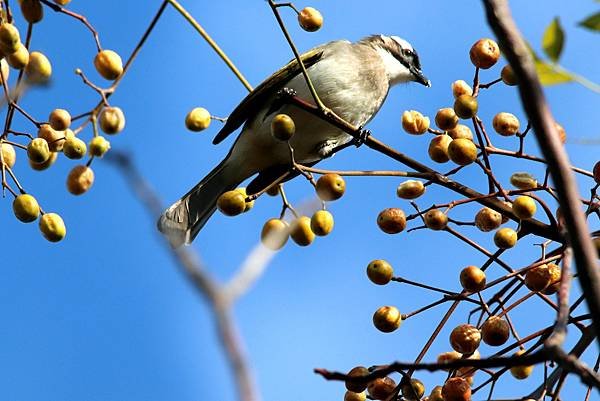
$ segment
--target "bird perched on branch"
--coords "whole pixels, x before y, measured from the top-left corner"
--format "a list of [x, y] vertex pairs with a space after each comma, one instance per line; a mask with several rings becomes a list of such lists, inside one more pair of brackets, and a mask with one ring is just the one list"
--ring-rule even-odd
[[[290, 116], [295, 123], [296, 131], [289, 141], [296, 162], [311, 165], [333, 154], [336, 148], [353, 140], [352, 136], [322, 119], [291, 104], [279, 101], [278, 93], [284, 88], [294, 91], [299, 97], [309, 102], [313, 100], [298, 62], [293, 60], [262, 83], [245, 98], [230, 115], [225, 125], [216, 136], [213, 143], [218, 144], [243, 125], [242, 130], [224, 160], [186, 194], [163, 213], [158, 222], [158, 229], [166, 235], [174, 247], [190, 243], [214, 212], [219, 195], [234, 188], [251, 176], [259, 174], [247, 187], [247, 194], [256, 193], [268, 186], [289, 169], [291, 161], [288, 143], [275, 139], [271, 134], [271, 122], [275, 116], [282, 113]], [[348, 122], [361, 128], [372, 119], [381, 107], [392, 85], [413, 81], [429, 87], [429, 82], [422, 72], [418, 55], [408, 42], [396, 36], [373, 35], [354, 43], [343, 40], [330, 42], [309, 51], [301, 56], [317, 94], [324, 105]]]

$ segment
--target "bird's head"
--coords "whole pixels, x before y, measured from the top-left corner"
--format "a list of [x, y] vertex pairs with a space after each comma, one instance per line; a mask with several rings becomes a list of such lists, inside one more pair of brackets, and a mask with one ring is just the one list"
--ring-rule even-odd
[[361, 43], [368, 45], [375, 49], [381, 57], [384, 63], [391, 84], [414, 81], [429, 87], [431, 83], [422, 72], [418, 54], [407, 41], [397, 36], [374, 35], [361, 40]]

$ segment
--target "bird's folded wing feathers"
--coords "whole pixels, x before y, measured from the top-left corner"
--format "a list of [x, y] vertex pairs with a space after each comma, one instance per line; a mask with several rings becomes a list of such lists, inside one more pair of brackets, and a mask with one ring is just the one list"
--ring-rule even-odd
[[[256, 115], [257, 111], [264, 106], [264, 102], [273, 94], [273, 90], [277, 90], [281, 88], [288, 82], [296, 76], [301, 73], [301, 68], [296, 59], [292, 59], [288, 64], [272, 75], [252, 91], [246, 97], [235, 109], [228, 118], [225, 125], [214, 138], [213, 144], [217, 144], [223, 141], [227, 136], [233, 132], [243, 124], [251, 117]], [[318, 47], [301, 55], [302, 62], [307, 69], [321, 59], [323, 55], [323, 51], [322, 47]]]

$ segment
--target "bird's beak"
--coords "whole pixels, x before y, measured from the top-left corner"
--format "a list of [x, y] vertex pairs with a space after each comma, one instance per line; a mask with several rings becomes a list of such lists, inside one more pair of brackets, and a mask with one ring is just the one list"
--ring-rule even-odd
[[432, 86], [429, 80], [420, 70], [416, 69], [415, 69], [411, 71], [414, 77], [415, 77], [414, 81], [419, 83], [427, 87], [428, 87]]

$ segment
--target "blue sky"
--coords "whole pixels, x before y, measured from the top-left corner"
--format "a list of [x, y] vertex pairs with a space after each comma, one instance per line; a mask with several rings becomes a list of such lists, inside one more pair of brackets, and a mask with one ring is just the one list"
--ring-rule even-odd
[[[117, 171], [106, 162], [93, 162], [97, 180], [91, 192], [75, 198], [64, 189], [64, 180], [73, 162], [63, 159], [46, 173], [31, 172], [21, 153], [14, 171], [47, 211], [61, 212], [69, 229], [65, 241], [51, 245], [40, 236], [35, 225], [20, 224], [12, 215], [10, 197], [0, 202], [3, 277], [0, 281], [0, 312], [5, 322], [0, 330], [0, 395], [6, 400], [235, 400], [233, 384], [204, 302], [181, 275], [160, 242], [154, 224]], [[348, 178], [346, 197], [329, 206], [337, 221], [333, 234], [304, 249], [289, 243], [273, 260], [263, 278], [234, 308], [264, 400], [342, 400], [343, 384], [326, 382], [311, 372], [315, 366], [345, 371], [353, 366], [413, 359], [442, 314], [444, 306], [405, 322], [397, 333], [384, 335], [370, 325], [372, 312], [383, 304], [394, 304], [407, 313], [434, 299], [433, 295], [397, 284], [379, 288], [367, 281], [364, 271], [370, 259], [385, 258], [405, 277], [457, 290], [459, 269], [485, 260], [446, 234], [422, 231], [390, 237], [377, 230], [374, 219], [382, 208], [397, 206], [409, 211], [409, 205], [394, 196], [398, 178]], [[128, 120], [124, 133], [110, 138], [113, 149], [130, 152], [142, 173], [168, 205], [204, 176], [227, 153], [231, 139], [217, 147], [210, 144], [219, 124], [198, 135], [186, 131], [183, 122], [188, 109], [203, 105], [216, 115], [225, 117], [247, 93], [208, 46], [176, 12], [169, 8], [110, 103], [123, 109]], [[301, 51], [337, 38], [356, 40], [373, 33], [396, 34], [410, 41], [420, 54], [424, 72], [432, 82], [430, 90], [419, 85], [395, 86], [370, 128], [376, 137], [425, 162], [428, 138], [407, 136], [399, 126], [402, 110], [415, 109], [432, 116], [438, 108], [452, 105], [451, 81], [473, 78], [467, 50], [478, 38], [491, 36], [479, 1], [317, 1], [296, 6], [316, 6], [325, 16], [324, 28], [315, 33], [301, 32], [291, 11], [281, 10]], [[292, 57], [265, 1], [183, 2], [255, 86]], [[78, 66], [100, 83], [92, 64], [95, 48], [91, 35], [77, 21], [46, 11], [46, 18], [34, 31], [32, 47], [46, 52], [55, 69], [52, 87], [28, 91], [22, 105], [41, 120], [55, 107], [67, 108], [75, 115], [92, 107], [98, 99], [72, 72]], [[545, 26], [558, 14], [567, 33], [563, 65], [600, 83], [598, 36], [576, 27], [576, 23], [599, 8], [592, 1], [564, 2], [513, 1], [514, 15], [528, 40], [538, 49]], [[256, 244], [263, 222], [279, 213], [279, 201], [261, 197], [252, 212], [235, 219], [216, 214], [192, 245], [215, 276], [226, 280]], [[553, 111], [568, 133], [567, 149], [577, 165], [590, 170], [597, 158], [600, 120], [598, 95], [572, 83], [546, 90]], [[118, 51], [124, 58], [129, 54], [161, 3], [106, 0], [100, 3], [72, 0], [70, 9], [83, 13], [98, 30], [104, 47]], [[351, 149], [320, 165], [333, 169], [402, 169], [397, 164], [365, 148]], [[509, 111], [524, 119], [515, 88], [499, 87], [480, 96], [480, 116], [489, 123], [496, 112]], [[534, 301], [511, 315], [524, 335], [553, 322], [553, 315]], [[497, 159], [498, 176], [505, 182], [513, 172], [528, 168], [541, 177], [543, 169], [511, 160]], [[290, 199], [298, 205], [314, 197], [308, 183], [299, 179], [287, 186]], [[468, 307], [461, 307], [430, 353], [428, 359], [449, 348], [446, 338], [452, 326], [465, 321]], [[505, 260], [516, 263], [538, 255], [533, 240], [525, 240], [519, 251], [508, 252]], [[507, 376], [498, 385], [507, 388], [534, 388], [542, 377], [539, 366], [530, 381], [517, 384]], [[446, 191], [433, 189], [418, 203], [423, 206], [454, 198]], [[459, 178], [480, 188], [485, 186], [475, 169], [468, 169]], [[569, 400], [581, 394], [577, 378], [567, 382]], [[491, 248], [491, 238], [467, 228], [463, 230]], [[418, 375], [430, 389], [443, 375]], [[497, 78], [500, 67], [484, 72], [483, 81]], [[476, 209], [465, 208], [454, 216], [469, 218]], [[511, 142], [498, 139], [498, 145], [512, 146]], [[25, 120], [16, 125], [28, 129]], [[515, 395], [507, 390], [497, 395]]]

